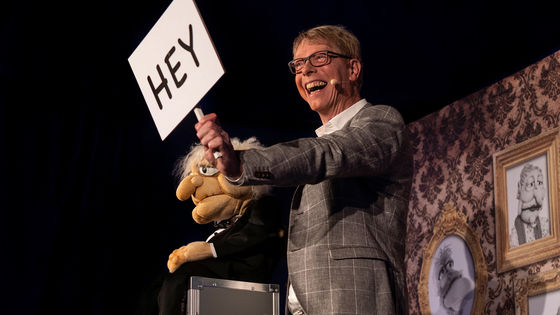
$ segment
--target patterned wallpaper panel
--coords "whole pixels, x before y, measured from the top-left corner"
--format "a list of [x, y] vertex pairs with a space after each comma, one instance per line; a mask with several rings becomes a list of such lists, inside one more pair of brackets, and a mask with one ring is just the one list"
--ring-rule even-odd
[[451, 203], [467, 217], [467, 223], [479, 237], [488, 272], [488, 288], [485, 299], [485, 314], [514, 314], [513, 280], [544, 271], [560, 268], [560, 258], [557, 257], [525, 267], [499, 274], [496, 268], [496, 241], [492, 155], [512, 145], [522, 142], [560, 125], [560, 50], [552, 55], [488, 87], [451, 104], [441, 110], [409, 124], [415, 152], [415, 172], [408, 218], [407, 247], [407, 277], [412, 314], [420, 314], [417, 291], [422, 263], [423, 251], [431, 239], [434, 226], [445, 203]]

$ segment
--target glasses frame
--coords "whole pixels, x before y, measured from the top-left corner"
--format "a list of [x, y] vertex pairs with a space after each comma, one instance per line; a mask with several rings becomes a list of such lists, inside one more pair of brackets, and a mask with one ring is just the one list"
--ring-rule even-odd
[[[330, 58], [337, 58], [337, 57], [349, 59], [354, 59], [351, 57], [334, 52], [327, 50], [321, 50], [323, 51], [319, 51], [315, 52], [307, 57], [302, 58], [298, 58], [291, 60], [288, 64], [289, 69], [292, 74], [298, 74], [302, 72], [301, 69], [297, 71], [294, 64], [298, 61], [303, 61], [304, 66], [306, 61], [309, 61], [310, 65], [314, 67], [320, 67], [325, 65], [330, 64], [330, 63], [332, 59]], [[322, 64], [318, 65], [314, 65], [311, 58], [317, 55], [318, 54], [325, 54], [327, 58], [326, 62]]]

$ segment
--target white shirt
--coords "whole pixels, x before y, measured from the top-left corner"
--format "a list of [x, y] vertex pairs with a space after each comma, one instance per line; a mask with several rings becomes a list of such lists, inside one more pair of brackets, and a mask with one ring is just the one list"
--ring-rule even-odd
[[[362, 99], [357, 102], [334, 117], [325, 124], [315, 130], [318, 137], [322, 137], [323, 136], [339, 130], [343, 128], [349, 120], [353, 118], [361, 108], [362, 109], [367, 103], [366, 99]], [[289, 310], [293, 314], [303, 314], [303, 311], [291, 284], [290, 283], [287, 300]]]
[[342, 129], [347, 122], [356, 115], [357, 112], [367, 103], [366, 99], [362, 99], [357, 102], [334, 117], [325, 124], [315, 130], [318, 137], [321, 137], [325, 135]]
[[[221, 232], [225, 230], [225, 228], [220, 228], [211, 234], [206, 240], [207, 243], [215, 236]], [[209, 243], [210, 245], [210, 250], [211, 248], [213, 258], [217, 258], [217, 254], [213, 243]]]

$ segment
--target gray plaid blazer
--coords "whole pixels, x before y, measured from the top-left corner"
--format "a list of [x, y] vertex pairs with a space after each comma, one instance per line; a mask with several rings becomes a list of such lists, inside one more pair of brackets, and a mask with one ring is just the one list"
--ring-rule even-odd
[[239, 184], [248, 185], [268, 184], [280, 186], [297, 186], [291, 205], [287, 256], [289, 279], [299, 300], [308, 315], [341, 314], [408, 314], [408, 304], [404, 261], [406, 222], [413, 164], [407, 129], [400, 114], [391, 106], [367, 104], [340, 130], [319, 138], [304, 138], [271, 146], [262, 150], [240, 151], [244, 172]]

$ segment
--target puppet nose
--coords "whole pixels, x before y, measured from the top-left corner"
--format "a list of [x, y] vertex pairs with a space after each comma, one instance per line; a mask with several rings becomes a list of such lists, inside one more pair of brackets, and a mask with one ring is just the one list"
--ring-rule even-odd
[[181, 181], [176, 191], [176, 195], [179, 200], [184, 201], [191, 197], [194, 193], [197, 187], [200, 187], [203, 183], [204, 181], [200, 176], [196, 175], [189, 175]]
[[195, 189], [201, 186], [204, 182], [203, 178], [201, 176], [193, 175], [192, 175], [193, 177], [191, 179], [191, 183], [194, 185]]

